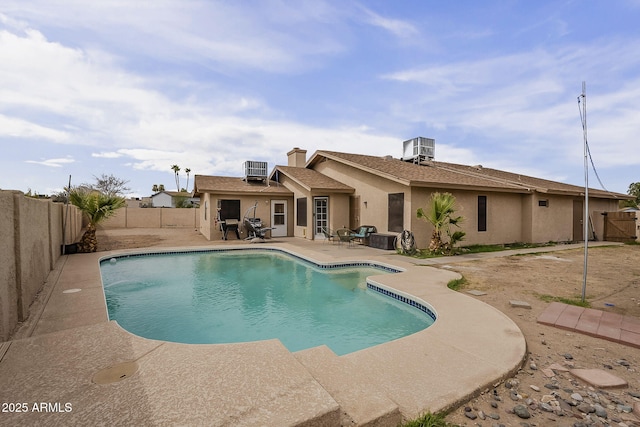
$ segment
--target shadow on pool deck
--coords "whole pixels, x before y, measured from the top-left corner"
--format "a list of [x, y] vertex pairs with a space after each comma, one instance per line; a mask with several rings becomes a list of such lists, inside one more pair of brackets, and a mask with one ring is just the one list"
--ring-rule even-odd
[[[277, 248], [325, 263], [352, 260], [369, 260], [406, 269], [403, 273], [374, 277], [378, 285], [426, 302], [435, 308], [438, 319], [430, 328], [404, 338], [339, 357], [324, 345], [292, 354], [277, 340], [221, 345], [189, 345], [150, 340], [130, 334], [108, 319], [101, 283], [98, 260], [117, 252], [69, 255], [61, 258], [49, 278], [30, 318], [13, 340], [0, 345], [0, 401], [5, 402], [25, 402], [30, 410], [25, 413], [2, 413], [0, 419], [7, 424], [173, 424], [305, 426], [364, 425], [395, 426], [403, 419], [411, 419], [426, 411], [438, 412], [456, 405], [517, 370], [527, 352], [524, 337], [513, 321], [496, 309], [473, 298], [448, 290], [446, 283], [459, 275], [450, 271], [412, 264], [394, 253], [360, 246], [350, 247], [283, 237], [266, 244], [271, 248]], [[34, 412], [33, 403], [48, 402], [54, 411]], [[108, 368], [107, 381], [98, 381], [94, 376]], [[199, 247], [220, 247], [217, 242], [198, 242]], [[141, 251], [136, 249], [116, 253]]]

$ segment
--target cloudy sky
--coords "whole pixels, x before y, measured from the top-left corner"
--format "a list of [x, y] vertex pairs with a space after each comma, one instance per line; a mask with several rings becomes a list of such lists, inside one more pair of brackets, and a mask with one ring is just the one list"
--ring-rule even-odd
[[[194, 174], [241, 176], [244, 160], [268, 161], [270, 170], [277, 164], [286, 164], [286, 152], [295, 147], [307, 148], [309, 156], [318, 149], [377, 155], [402, 156], [402, 141], [419, 135], [436, 139], [436, 160], [496, 168], [579, 185], [584, 183], [583, 137], [578, 99], [586, 80], [587, 121], [590, 150], [598, 174], [607, 190], [626, 193], [630, 183], [640, 181], [640, 0], [596, 1], [435, 1], [263, 0], [257, 1], [169, 0], [1, 0], [0, 17], [0, 188], [49, 194], [63, 189], [71, 175], [73, 184], [92, 181], [104, 172], [128, 180], [134, 196], [150, 195], [154, 183], [175, 190], [172, 164], [191, 169], [190, 191]], [[589, 186], [601, 188], [592, 170]], [[186, 175], [181, 172], [181, 186], [186, 186]]]

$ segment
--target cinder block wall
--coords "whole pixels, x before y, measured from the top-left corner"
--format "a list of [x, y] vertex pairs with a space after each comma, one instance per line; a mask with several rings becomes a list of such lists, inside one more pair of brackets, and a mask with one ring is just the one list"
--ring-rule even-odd
[[200, 220], [200, 208], [133, 208], [125, 207], [120, 209], [112, 216], [100, 224], [99, 229], [136, 228], [199, 228]]
[[[43, 285], [48, 275], [61, 255], [61, 244], [77, 241], [82, 230], [82, 216], [75, 206], [66, 206], [60, 203], [26, 197], [20, 191], [0, 191], [0, 266], [0, 341], [6, 341], [19, 322], [25, 320], [29, 314], [29, 308]], [[63, 224], [66, 225], [66, 239], [63, 241]]]

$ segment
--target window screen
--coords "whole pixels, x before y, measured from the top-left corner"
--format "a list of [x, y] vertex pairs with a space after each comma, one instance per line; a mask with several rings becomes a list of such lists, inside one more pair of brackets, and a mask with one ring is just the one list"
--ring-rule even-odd
[[404, 227], [404, 193], [390, 193], [388, 196], [388, 231], [395, 232], [402, 232]]
[[487, 231], [487, 196], [478, 196], [478, 231]]
[[297, 226], [307, 226], [307, 198], [303, 197], [296, 200], [296, 222]]
[[220, 200], [220, 220], [225, 221], [223, 220], [230, 219], [234, 219], [241, 220], [240, 205], [240, 200]]

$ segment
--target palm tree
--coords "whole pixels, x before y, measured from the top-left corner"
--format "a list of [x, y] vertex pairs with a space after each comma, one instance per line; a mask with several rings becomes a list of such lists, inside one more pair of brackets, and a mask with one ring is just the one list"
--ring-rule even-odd
[[155, 193], [159, 192], [158, 191], [158, 185], [156, 184], [154, 184], [152, 188], [152, 192]]
[[187, 176], [186, 192], [187, 191], [188, 193], [189, 179], [189, 178], [191, 170], [190, 168], [185, 168], [185, 172]]
[[[417, 217], [431, 223], [434, 228], [428, 248], [430, 252], [451, 252], [456, 243], [463, 240], [465, 233], [462, 231], [451, 232], [451, 225], [459, 227], [459, 223], [463, 220], [462, 216], [454, 217], [455, 207], [455, 197], [449, 193], [441, 193], [437, 192], [431, 194], [431, 201], [428, 212], [425, 213], [421, 207], [417, 211]], [[442, 238], [442, 230], [446, 233], [449, 238], [449, 242], [444, 242]]]
[[177, 189], [177, 191], [180, 191], [179, 179], [179, 175], [180, 167], [176, 164], [175, 164], [171, 166], [171, 169], [174, 171]]
[[86, 230], [78, 244], [78, 252], [97, 252], [96, 226], [103, 221], [115, 213], [117, 209], [123, 207], [126, 203], [125, 198], [115, 195], [109, 195], [83, 187], [77, 187], [69, 191], [69, 199], [72, 204], [78, 207], [81, 212], [88, 217], [89, 222]]

